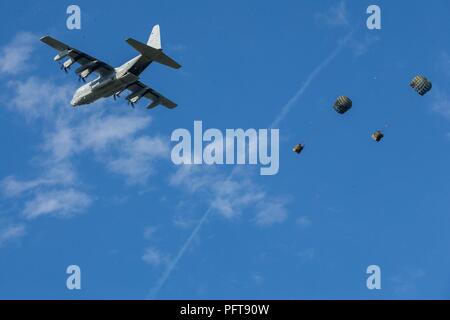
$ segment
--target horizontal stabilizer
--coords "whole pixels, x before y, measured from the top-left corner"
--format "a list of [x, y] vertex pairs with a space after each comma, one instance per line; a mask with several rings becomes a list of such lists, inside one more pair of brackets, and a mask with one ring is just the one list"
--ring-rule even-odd
[[182, 66], [165, 54], [160, 49], [156, 49], [141, 42], [132, 38], [126, 40], [128, 44], [129, 44], [136, 50], [144, 56], [151, 60], [167, 66], [176, 69], [178, 69]]

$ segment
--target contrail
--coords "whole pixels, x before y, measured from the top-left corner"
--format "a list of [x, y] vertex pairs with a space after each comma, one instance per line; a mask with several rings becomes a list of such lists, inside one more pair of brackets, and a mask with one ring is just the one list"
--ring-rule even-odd
[[310, 85], [319, 74], [336, 58], [345, 46], [352, 36], [353, 32], [350, 32], [339, 44], [325, 60], [313, 70], [313, 71], [307, 78], [300, 88], [288, 102], [282, 107], [280, 112], [271, 125], [270, 128], [276, 128], [281, 123]]
[[153, 300], [162, 288], [181, 258], [182, 258], [186, 251], [190, 246], [192, 242], [213, 210], [211, 205], [201, 219], [191, 234], [181, 248], [176, 256], [171, 262], [157, 283], [153, 290], [149, 293], [148, 298]]
[[[316, 67], [292, 98], [282, 107], [280, 112], [270, 126], [270, 128], [276, 128], [284, 119], [317, 76], [336, 58], [351, 38], [353, 33], [351, 31], [339, 44], [323, 62]], [[198, 223], [186, 241], [182, 246], [178, 253], [168, 266], [155, 286], [148, 295], [147, 299], [155, 299], [158, 294], [168, 279], [181, 258], [182, 258], [196, 236], [213, 211], [213, 206], [211, 204]], [[230, 181], [236, 172], [236, 168], [234, 168], [226, 179], [226, 182]]]
[[[181, 258], [182, 258], [186, 251], [190, 246], [193, 240], [196, 236], [210, 215], [213, 211], [213, 206], [211, 204], [194, 229], [173, 260], [171, 261], [166, 270], [158, 281], [155, 287], [151, 291], [148, 296], [148, 299], [155, 299], [157, 295], [169, 277]], [[236, 172], [236, 168], [234, 168], [225, 181], [225, 183], [229, 182], [232, 178]]]

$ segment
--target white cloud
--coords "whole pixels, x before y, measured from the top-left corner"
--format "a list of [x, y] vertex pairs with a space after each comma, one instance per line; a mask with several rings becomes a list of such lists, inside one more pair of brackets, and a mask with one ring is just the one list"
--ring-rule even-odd
[[259, 209], [257, 214], [255, 218], [256, 224], [260, 226], [270, 226], [274, 224], [278, 224], [284, 222], [288, 216], [288, 212], [286, 208], [287, 200], [279, 198], [274, 199], [266, 200], [259, 204]]
[[142, 136], [128, 143], [122, 148], [121, 153], [118, 157], [108, 162], [108, 168], [112, 171], [125, 176], [129, 184], [144, 184], [155, 171], [153, 165], [156, 160], [167, 157], [169, 153], [169, 149], [167, 144], [161, 137], [154, 137]]
[[153, 246], [148, 246], [150, 247], [146, 248], [144, 253], [142, 257], [142, 260], [149, 265], [153, 267], [158, 267], [162, 265], [167, 264], [169, 261], [169, 257], [161, 252], [160, 250]]
[[340, 1], [337, 5], [333, 6], [323, 13], [317, 13], [315, 16], [316, 19], [322, 23], [333, 26], [348, 26], [349, 24], [348, 14], [346, 4], [344, 1]]
[[[74, 121], [68, 122], [60, 121], [54, 130], [48, 133], [44, 145], [44, 150], [50, 153], [50, 158], [54, 162], [69, 160], [74, 156], [86, 152], [91, 152], [98, 156], [113, 171], [132, 177], [142, 173], [146, 179], [150, 172], [141, 172], [146, 168], [150, 169], [149, 162], [155, 159], [168, 155], [168, 145], [159, 137], [152, 137], [140, 134], [142, 130], [148, 128], [151, 122], [151, 117], [142, 115], [115, 114], [106, 116], [98, 112], [86, 118], [82, 117], [80, 121]], [[128, 167], [133, 165], [141, 167], [136, 169]]]
[[362, 55], [366, 54], [370, 47], [372, 47], [375, 43], [379, 41], [379, 37], [375, 35], [365, 35], [365, 37], [361, 39], [352, 39], [349, 43], [349, 45], [355, 56], [358, 57]]
[[[20, 180], [13, 176], [6, 177], [1, 183], [2, 194], [7, 197], [32, 196], [33, 200], [27, 203], [24, 213], [28, 218], [49, 214], [69, 216], [88, 207], [92, 198], [79, 190], [75, 190], [80, 183], [77, 176], [77, 170], [72, 164], [77, 156], [89, 153], [108, 170], [124, 176], [128, 183], [146, 183], [150, 175], [154, 173], [155, 161], [169, 155], [168, 146], [161, 137], [152, 137], [142, 134], [143, 130], [149, 127], [152, 119], [149, 115], [127, 113], [123, 110], [106, 112], [102, 109], [87, 108], [81, 109], [66, 108], [65, 104], [69, 101], [72, 91], [71, 87], [56, 84], [50, 80], [43, 80], [32, 77], [23, 82], [10, 83], [12, 97], [9, 106], [23, 114], [26, 118], [34, 120], [42, 116], [46, 121], [44, 141], [36, 158], [42, 174], [32, 179]], [[70, 200], [78, 198], [81, 204], [70, 209]], [[57, 197], [67, 198], [69, 206], [65, 206]]]
[[242, 179], [231, 179], [223, 181], [219, 181], [213, 186], [214, 192], [214, 197], [212, 201], [212, 207], [218, 211], [219, 213], [227, 218], [232, 218], [241, 213], [242, 210], [247, 207], [258, 203], [265, 198], [266, 194], [262, 191], [248, 178], [244, 178]]
[[156, 226], [148, 226], [150, 227], [146, 227], [144, 231], [144, 237], [145, 239], [149, 239], [153, 238], [156, 233], [158, 229], [158, 227]]
[[168, 145], [159, 137], [151, 137], [139, 133], [150, 125], [152, 119], [148, 116], [124, 115], [115, 114], [106, 116], [97, 112], [87, 118], [82, 117], [80, 121], [72, 121], [68, 123], [64, 121], [60, 121], [54, 130], [47, 133], [43, 148], [48, 154], [47, 161], [51, 163], [66, 161], [71, 161], [73, 157], [86, 153], [92, 153], [98, 161], [111, 171], [125, 176], [129, 183], [145, 183], [149, 177], [154, 171], [153, 166], [155, 160], [168, 156]]
[[432, 111], [442, 116], [448, 120], [450, 120], [450, 97], [440, 92], [437, 92], [434, 97], [434, 99], [432, 103]]
[[187, 165], [179, 168], [170, 178], [170, 185], [179, 187], [188, 194], [191, 200], [194, 193], [207, 203], [211, 208], [225, 218], [230, 219], [239, 217], [243, 211], [257, 211], [254, 221], [261, 226], [266, 226], [283, 222], [287, 216], [287, 211], [285, 208], [287, 202], [270, 195], [247, 175], [243, 173], [235, 174], [228, 178], [222, 173], [214, 169], [207, 166], [195, 166]]
[[[22, 213], [25, 218], [32, 219], [47, 215], [63, 217], [68, 217], [86, 210], [94, 198], [78, 189], [81, 184], [78, 180], [76, 168], [72, 164], [77, 156], [88, 153], [92, 154], [96, 160], [103, 164], [106, 169], [124, 176], [129, 183], [145, 183], [154, 170], [155, 160], [168, 156], [168, 147], [160, 137], [151, 137], [140, 133], [151, 124], [151, 118], [147, 115], [116, 113], [105, 115], [103, 110], [76, 110], [76, 115], [74, 109], [58, 110], [70, 96], [68, 88], [58, 86], [50, 81], [40, 81], [36, 78], [30, 78], [21, 86], [17, 86], [15, 97], [12, 101], [12, 106], [29, 117], [31, 113], [33, 120], [43, 115], [48, 121], [49, 129], [44, 137], [44, 142], [37, 157], [42, 174], [34, 178], [26, 180], [21, 180], [13, 176], [6, 177], [1, 183], [2, 194], [6, 197], [27, 197], [26, 203]], [[26, 90], [38, 90], [31, 97], [27, 97]], [[53, 92], [50, 99], [48, 92]], [[47, 111], [39, 111], [44, 107]]]
[[32, 190], [44, 184], [47, 184], [49, 181], [45, 179], [25, 180], [19, 180], [13, 176], [8, 176], [1, 182], [1, 186], [2, 194], [7, 197], [16, 197], [30, 190]]
[[0, 229], [0, 247], [7, 243], [8, 242], [15, 240], [24, 236], [26, 231], [26, 227], [22, 224], [18, 224], [16, 225], [10, 225], [2, 229]]
[[408, 297], [415, 296], [419, 292], [418, 288], [421, 281], [425, 278], [427, 274], [423, 269], [413, 267], [409, 267], [402, 270], [402, 273], [400, 273], [391, 278], [390, 280], [392, 283], [394, 293], [400, 297]]
[[180, 215], [176, 216], [173, 220], [173, 225], [178, 228], [183, 229], [188, 229], [192, 227], [196, 222], [199, 222], [197, 220], [187, 217], [186, 216], [184, 211], [182, 215]]
[[[128, 108], [106, 108], [107, 100], [102, 100], [92, 106], [80, 108], [71, 108], [70, 101], [76, 88], [70, 81], [59, 82], [55, 80], [36, 76], [19, 77], [20, 72], [26, 69], [34, 47], [35, 36], [29, 33], [17, 34], [13, 41], [0, 50], [0, 72], [9, 74], [9, 81], [4, 84], [5, 94], [1, 96], [2, 104], [9, 110], [18, 113], [32, 124], [37, 124], [44, 133], [43, 142], [32, 160], [38, 174], [28, 179], [11, 175], [0, 181], [0, 192], [4, 199], [14, 198], [14, 203], [21, 202], [21, 218], [31, 220], [44, 216], [69, 217], [84, 212], [92, 203], [95, 197], [83, 191], [83, 185], [78, 176], [75, 164], [80, 156], [85, 155], [91, 156], [106, 169], [123, 176], [128, 183], [146, 183], [149, 177], [155, 172], [156, 161], [168, 157], [169, 149], [164, 139], [159, 136], [150, 136], [143, 131], [150, 126], [152, 119], [148, 113], [142, 113], [138, 110], [132, 111]], [[0, 244], [22, 235], [26, 231], [24, 225], [17, 225], [0, 231]], [[143, 259], [152, 264], [167, 261], [168, 257], [156, 251], [148, 249]], [[150, 237], [150, 230], [146, 230], [146, 236]]]
[[30, 59], [34, 49], [35, 43], [37, 43], [37, 36], [31, 33], [27, 32], [21, 32], [16, 35], [12, 41], [4, 46], [0, 51], [0, 73], [3, 74], [16, 75], [30, 67], [28, 64], [28, 60]]
[[79, 140], [80, 146], [83, 149], [90, 149], [97, 151], [104, 149], [117, 142], [120, 142], [128, 139], [134, 136], [138, 132], [148, 127], [151, 121], [151, 117], [142, 115], [138, 116], [132, 114], [128, 115], [110, 115], [106, 116], [95, 114], [75, 129]]
[[67, 111], [71, 110], [70, 101], [75, 89], [72, 85], [66, 84], [57, 84], [50, 80], [34, 77], [30, 77], [24, 80], [12, 80], [7, 83], [7, 89], [10, 93], [8, 98], [2, 103], [9, 109], [21, 113], [27, 120], [34, 120], [40, 118], [47, 118], [54, 117], [59, 114], [65, 112], [65, 116], [69, 116]]
[[22, 196], [25, 193], [34, 191], [38, 188], [59, 185], [69, 185], [74, 183], [75, 179], [75, 173], [71, 167], [71, 166], [66, 163], [62, 163], [50, 168], [40, 178], [28, 180], [20, 180], [13, 176], [8, 176], [0, 182], [0, 188], [2, 195], [9, 198]]
[[[183, 165], [178, 168], [175, 173], [171, 176], [168, 183], [174, 186], [179, 186], [183, 187], [183, 190], [189, 193], [193, 193], [198, 191], [202, 191], [204, 188], [213, 183], [213, 175], [202, 174], [202, 169], [206, 169], [203, 167], [192, 165]], [[211, 170], [210, 168], [206, 168], [207, 170]]]
[[301, 227], [304, 228], [311, 226], [312, 223], [310, 219], [306, 216], [301, 216], [296, 219], [296, 224]]
[[27, 202], [23, 211], [24, 218], [31, 219], [46, 215], [51, 215], [61, 217], [69, 217], [77, 213], [84, 211], [90, 205], [92, 201], [91, 197], [84, 193], [71, 189], [63, 190], [44, 192], [39, 193], [31, 200]]
[[21, 197], [25, 202], [22, 212], [22, 216], [27, 219], [33, 219], [41, 216], [48, 215], [63, 217], [68, 217], [81, 212], [88, 208], [93, 199], [88, 195], [75, 189], [77, 182], [76, 173], [68, 162], [61, 162], [48, 167], [44, 169], [40, 177], [28, 180], [20, 180], [14, 176], [10, 176], [6, 178], [0, 183], [2, 195], [7, 198], [17, 198]]

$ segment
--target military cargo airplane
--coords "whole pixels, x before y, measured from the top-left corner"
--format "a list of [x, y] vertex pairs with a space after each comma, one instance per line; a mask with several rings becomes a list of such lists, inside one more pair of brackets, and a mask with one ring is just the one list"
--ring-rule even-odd
[[72, 107], [89, 104], [94, 102], [101, 98], [113, 96], [115, 100], [123, 92], [127, 90], [132, 92], [125, 98], [131, 106], [134, 106], [140, 99], [144, 97], [152, 101], [146, 108], [151, 109], [161, 104], [170, 109], [175, 108], [177, 104], [168, 99], [153, 89], [139, 81], [139, 76], [153, 61], [178, 70], [181, 66], [162, 51], [160, 35], [160, 27], [157, 25], [153, 27], [147, 45], [132, 38], [126, 40], [132, 47], [140, 53], [138, 56], [123, 64], [122, 66], [115, 68], [100, 60], [65, 44], [49, 36], [44, 36], [40, 40], [51, 47], [57, 50], [58, 54], [54, 57], [54, 61], [60, 62], [62, 60], [68, 58], [61, 64], [61, 68], [66, 72], [75, 63], [81, 64], [74, 72], [79, 75], [79, 79], [84, 81], [93, 72], [97, 73], [98, 77], [77, 89], [71, 101]]

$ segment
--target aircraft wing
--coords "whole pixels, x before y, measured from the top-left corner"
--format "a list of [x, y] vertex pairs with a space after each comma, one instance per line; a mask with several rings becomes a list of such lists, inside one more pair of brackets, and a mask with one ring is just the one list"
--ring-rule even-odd
[[127, 88], [127, 89], [131, 91], [130, 95], [125, 98], [132, 104], [136, 103], [139, 100], [144, 97], [153, 101], [151, 104], [147, 106], [148, 109], [152, 109], [160, 104], [170, 109], [177, 107], [177, 104], [170, 100], [165, 97], [161, 94], [155, 90], [138, 81]]
[[114, 68], [107, 64], [81, 51], [67, 45], [49, 36], [45, 36], [40, 39], [43, 43], [48, 45], [58, 51], [58, 55], [53, 60], [58, 61], [64, 58], [70, 58], [64, 62], [63, 67], [66, 71], [75, 62], [81, 65], [76, 71], [83, 79], [92, 72], [96, 72], [101, 75], [104, 75], [114, 71]]

